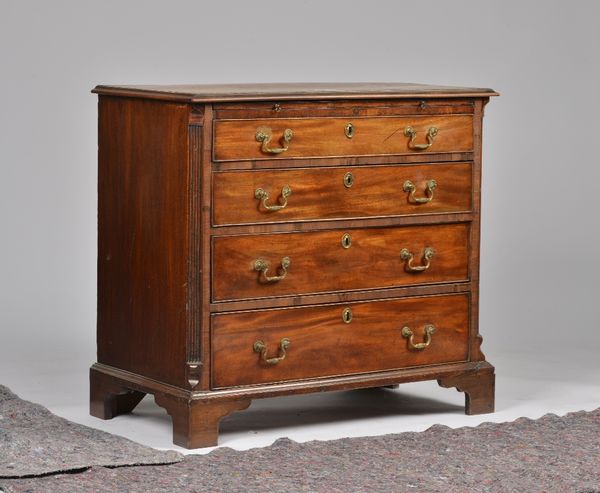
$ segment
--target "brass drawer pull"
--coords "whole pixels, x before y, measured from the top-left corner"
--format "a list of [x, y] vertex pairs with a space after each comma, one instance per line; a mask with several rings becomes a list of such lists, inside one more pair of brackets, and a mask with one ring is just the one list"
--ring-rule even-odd
[[417, 133], [411, 126], [405, 127], [404, 134], [405, 136], [410, 138], [410, 141], [408, 143], [408, 147], [413, 150], [423, 150], [427, 149], [433, 145], [434, 139], [438, 133], [438, 129], [435, 127], [430, 127], [427, 132], [426, 136], [428, 143], [426, 144], [415, 144]]
[[259, 259], [255, 260], [254, 265], [254, 270], [260, 272], [264, 281], [268, 283], [277, 282], [284, 279], [286, 276], [288, 271], [287, 270], [291, 263], [291, 259], [288, 257], [283, 257], [281, 261], [281, 266], [280, 268], [281, 274], [273, 276], [268, 276], [267, 274], [269, 267], [269, 263], [263, 259]]
[[408, 249], [404, 248], [401, 250], [400, 255], [401, 259], [405, 262], [405, 267], [408, 272], [422, 272], [428, 269], [431, 264], [431, 260], [435, 253], [432, 247], [425, 247], [423, 254], [423, 265], [419, 266], [413, 266], [412, 263], [414, 256]]
[[415, 343], [413, 331], [407, 326], [403, 327], [401, 333], [403, 337], [408, 339], [408, 344], [410, 349], [421, 350], [425, 349], [431, 344], [432, 340], [432, 336], [436, 331], [435, 326], [431, 325], [426, 325], [424, 329], [425, 337], [424, 342], [420, 343]]
[[258, 340], [254, 343], [253, 348], [254, 352], [260, 353], [260, 358], [266, 363], [270, 365], [274, 365], [280, 362], [285, 359], [286, 355], [286, 350], [290, 347], [291, 342], [288, 338], [284, 338], [280, 340], [279, 349], [279, 356], [271, 358], [267, 358], [267, 345], [262, 340]]
[[269, 194], [265, 190], [261, 188], [257, 188], [254, 194], [256, 199], [261, 200], [262, 205], [265, 210], [270, 211], [277, 211], [282, 209], [286, 207], [288, 203], [288, 198], [292, 193], [291, 187], [289, 185], [285, 185], [282, 189], [281, 194], [282, 202], [281, 200], [279, 205], [270, 205], [266, 203], [269, 199]]
[[419, 198], [415, 197], [416, 187], [410, 180], [406, 180], [403, 185], [403, 192], [409, 193], [408, 200], [410, 203], [417, 204], [423, 204], [431, 202], [433, 199], [433, 192], [437, 187], [437, 182], [433, 179], [427, 181], [425, 192], [425, 197], [421, 197]]
[[260, 127], [257, 131], [255, 137], [257, 141], [262, 143], [261, 148], [261, 152], [269, 154], [277, 154], [282, 153], [288, 150], [289, 146], [293, 136], [293, 133], [291, 129], [285, 129], [280, 144], [281, 142], [282, 147], [278, 148], [270, 148], [269, 145], [272, 139], [272, 130], [268, 127]]

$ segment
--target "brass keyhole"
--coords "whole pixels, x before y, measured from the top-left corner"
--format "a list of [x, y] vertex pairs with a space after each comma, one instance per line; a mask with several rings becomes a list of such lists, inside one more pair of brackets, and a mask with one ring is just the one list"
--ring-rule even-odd
[[346, 233], [342, 236], [342, 241], [341, 241], [343, 248], [347, 249], [351, 247], [352, 241], [350, 234]]
[[351, 172], [347, 172], [344, 176], [343, 181], [344, 185], [346, 188], [350, 188], [353, 185], [354, 181], [354, 177], [352, 173]]
[[352, 320], [353, 316], [352, 312], [350, 308], [345, 308], [342, 313], [342, 318], [343, 322], [349, 324]]
[[354, 127], [352, 123], [348, 123], [345, 125], [344, 132], [345, 134], [348, 139], [354, 138], [353, 137], [355, 132]]

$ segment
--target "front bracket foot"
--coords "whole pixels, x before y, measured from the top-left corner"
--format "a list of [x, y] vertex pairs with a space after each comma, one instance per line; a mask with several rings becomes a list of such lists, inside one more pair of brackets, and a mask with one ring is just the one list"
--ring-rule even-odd
[[493, 367], [490, 364], [488, 367], [465, 373], [443, 377], [437, 380], [439, 385], [446, 388], [455, 387], [459, 391], [465, 393], [465, 414], [470, 415], [492, 413], [495, 407], [495, 376]]
[[129, 389], [123, 385], [121, 381], [91, 367], [90, 372], [90, 414], [101, 419], [108, 420], [122, 414], [130, 413], [136, 407], [146, 394], [140, 391]]
[[160, 393], [155, 393], [154, 398], [156, 403], [167, 410], [173, 421], [173, 440], [174, 444], [190, 449], [217, 445], [218, 441], [219, 424], [222, 418], [235, 411], [246, 409], [251, 403], [251, 399], [237, 399], [219, 400], [215, 399], [205, 400], [193, 400]]

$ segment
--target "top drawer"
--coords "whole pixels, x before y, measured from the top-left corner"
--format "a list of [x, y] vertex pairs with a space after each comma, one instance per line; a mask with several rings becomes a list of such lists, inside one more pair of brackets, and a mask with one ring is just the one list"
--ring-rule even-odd
[[473, 117], [469, 115], [445, 115], [440, 116], [372, 117], [350, 118], [290, 118], [218, 120], [214, 124], [214, 136], [213, 161], [225, 161], [360, 156], [469, 152], [473, 150]]

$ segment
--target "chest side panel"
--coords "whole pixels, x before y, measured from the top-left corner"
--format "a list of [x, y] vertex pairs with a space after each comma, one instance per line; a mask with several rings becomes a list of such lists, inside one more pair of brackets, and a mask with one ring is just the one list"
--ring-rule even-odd
[[187, 259], [189, 252], [188, 207], [188, 105], [122, 98], [100, 97], [99, 108], [98, 234], [98, 361], [109, 365], [176, 385], [184, 385], [187, 310], [186, 305]]

